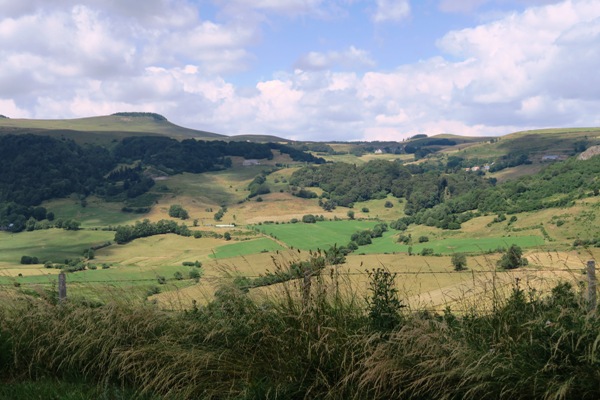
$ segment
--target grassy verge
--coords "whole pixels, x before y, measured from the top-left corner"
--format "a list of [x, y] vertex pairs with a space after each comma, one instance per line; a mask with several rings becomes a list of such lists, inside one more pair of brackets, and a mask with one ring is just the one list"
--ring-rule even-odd
[[[35, 380], [43, 378], [61, 382], [91, 382], [93, 387], [131, 387], [134, 395], [153, 395], [166, 398], [239, 399], [285, 399], [308, 398], [339, 399], [402, 399], [425, 398], [472, 399], [599, 398], [598, 372], [600, 317], [590, 311], [578, 288], [563, 281], [548, 291], [534, 290], [518, 280], [505, 294], [491, 282], [479, 299], [465, 300], [462, 312], [404, 308], [402, 297], [395, 285], [395, 275], [380, 269], [371, 273], [366, 299], [334, 268], [326, 267], [321, 275], [316, 273], [309, 279], [293, 280], [262, 296], [251, 296], [232, 282], [223, 282], [207, 306], [195, 306], [183, 312], [166, 312], [149, 302], [143, 303], [118, 300], [95, 305], [71, 300], [60, 304], [42, 299], [5, 293], [0, 312], [0, 377]], [[319, 263], [316, 254], [307, 262]]]

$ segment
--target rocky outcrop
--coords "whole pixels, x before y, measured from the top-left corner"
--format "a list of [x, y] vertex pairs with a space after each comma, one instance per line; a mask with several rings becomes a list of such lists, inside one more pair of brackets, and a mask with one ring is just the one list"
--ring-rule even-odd
[[592, 146], [578, 156], [578, 160], [587, 160], [595, 156], [600, 155], [600, 146]]

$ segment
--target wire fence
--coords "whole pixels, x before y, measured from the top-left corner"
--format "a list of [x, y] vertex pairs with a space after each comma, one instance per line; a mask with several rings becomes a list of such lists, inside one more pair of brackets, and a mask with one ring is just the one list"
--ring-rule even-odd
[[[427, 270], [411, 271], [396, 271], [390, 272], [398, 276], [440, 275], [484, 275], [494, 274], [498, 275], [505, 274], [530, 274], [528, 275], [555, 273], [574, 273], [585, 274], [585, 264], [579, 268], [548, 268], [535, 270], [531, 269], [489, 270], [438, 271]], [[76, 284], [80, 285], [93, 284], [128, 283], [151, 282], [156, 282], [159, 278], [163, 282], [179, 282], [187, 280], [194, 280], [191, 278], [167, 278], [157, 272], [155, 277], [149, 278], [127, 279], [112, 279], [90, 280], [78, 278], [74, 280], [69, 280], [69, 284]], [[21, 279], [28, 279], [24, 276], [18, 277], [9, 277], [13, 282], [1, 282], [0, 286], [14, 286], [14, 281], [22, 285], [50, 285], [58, 283], [58, 274], [49, 276], [47, 281], [37, 281], [33, 282], [21, 281]], [[265, 274], [251, 275], [243, 274], [227, 276], [203, 275], [200, 278], [212, 281], [227, 281], [237, 277], [252, 278], [252, 279], [265, 277]], [[337, 271], [335, 275], [339, 277], [350, 276], [367, 276], [371, 273], [365, 269], [365, 271], [343, 272]], [[76, 274], [79, 272], [71, 272], [67, 277], [71, 274]], [[300, 278], [291, 278], [294, 279], [302, 279]]]

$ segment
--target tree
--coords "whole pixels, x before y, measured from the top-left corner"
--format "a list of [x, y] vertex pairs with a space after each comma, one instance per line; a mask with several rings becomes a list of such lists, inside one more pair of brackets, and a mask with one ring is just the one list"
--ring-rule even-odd
[[367, 299], [368, 313], [372, 328], [379, 330], [390, 330], [398, 326], [402, 320], [402, 316], [400, 313], [401, 308], [405, 307], [400, 300], [398, 296], [398, 291], [395, 286], [396, 273], [392, 273], [382, 268], [377, 268], [367, 272], [369, 279], [369, 289], [370, 295]]
[[347, 216], [348, 216], [350, 220], [354, 220], [355, 216], [355, 215], [354, 211], [350, 210], [347, 212]]
[[465, 254], [461, 253], [453, 253], [451, 261], [455, 271], [460, 271], [466, 269], [467, 261]]
[[231, 240], [231, 234], [229, 232], [225, 232], [224, 235], [224, 239], [227, 241]]
[[522, 249], [518, 246], [513, 244], [510, 247], [498, 262], [498, 266], [505, 269], [514, 269], [528, 264], [528, 260], [522, 257]]
[[175, 204], [171, 205], [168, 212], [170, 217], [183, 219], [184, 220], [189, 218], [189, 215], [187, 211], [181, 205]]
[[316, 222], [316, 218], [315, 216], [311, 214], [307, 214], [302, 217], [302, 222], [305, 223], [314, 223]]

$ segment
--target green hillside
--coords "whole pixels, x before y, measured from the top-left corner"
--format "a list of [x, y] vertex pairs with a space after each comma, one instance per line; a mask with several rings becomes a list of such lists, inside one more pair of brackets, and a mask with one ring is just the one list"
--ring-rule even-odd
[[28, 133], [47, 134], [53, 136], [62, 136], [80, 141], [84, 138], [91, 142], [97, 141], [101, 138], [118, 139], [129, 136], [146, 135], [163, 135], [179, 139], [194, 138], [207, 140], [214, 139], [226, 139], [227, 136], [219, 134], [182, 127], [172, 123], [158, 114], [146, 113], [118, 113], [112, 115], [73, 119], [39, 120], [35, 119], [20, 119], [0, 118], [0, 133]]

